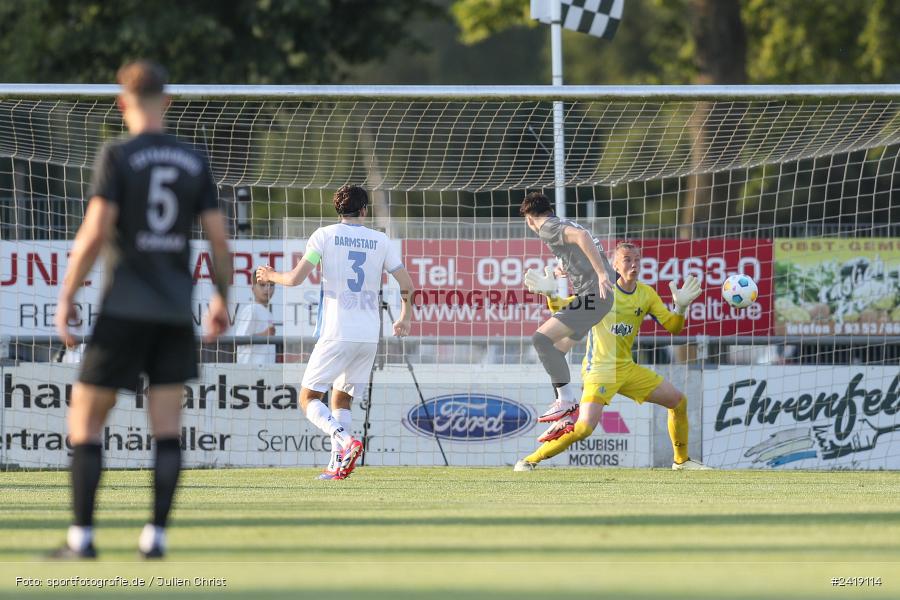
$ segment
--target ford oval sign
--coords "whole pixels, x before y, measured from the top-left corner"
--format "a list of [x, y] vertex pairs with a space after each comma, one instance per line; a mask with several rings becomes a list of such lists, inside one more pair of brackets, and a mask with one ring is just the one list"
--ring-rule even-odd
[[498, 396], [473, 393], [471, 394], [452, 394], [432, 398], [412, 408], [407, 416], [406, 425], [416, 433], [430, 437], [435, 436], [447, 440], [481, 442], [513, 435], [531, 427], [534, 419], [530, 409], [509, 399]]

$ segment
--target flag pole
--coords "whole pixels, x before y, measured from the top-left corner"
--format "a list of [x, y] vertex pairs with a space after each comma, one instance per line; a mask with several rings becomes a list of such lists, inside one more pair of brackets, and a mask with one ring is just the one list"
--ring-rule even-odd
[[[554, 127], [554, 162], [555, 204], [556, 214], [560, 217], [566, 217], [565, 191], [564, 183], [565, 177], [564, 111], [563, 101], [556, 101], [553, 105]], [[550, 0], [551, 8], [551, 46], [552, 86], [563, 86], [563, 81], [561, 0]]]

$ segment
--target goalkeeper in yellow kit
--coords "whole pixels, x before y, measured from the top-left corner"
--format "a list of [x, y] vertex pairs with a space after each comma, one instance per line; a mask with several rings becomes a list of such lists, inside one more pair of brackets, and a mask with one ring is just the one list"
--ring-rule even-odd
[[[617, 246], [613, 265], [617, 273], [614, 308], [589, 333], [586, 353], [582, 368], [583, 390], [579, 412], [561, 417], [539, 439], [542, 444], [536, 451], [518, 462], [514, 471], [532, 471], [539, 462], [557, 455], [574, 443], [590, 436], [600, 421], [603, 408], [618, 393], [640, 403], [649, 402], [669, 409], [668, 428], [674, 451], [673, 470], [697, 470], [710, 468], [688, 457], [688, 438], [687, 397], [657, 373], [634, 363], [631, 353], [634, 340], [647, 313], [672, 334], [679, 334], [684, 327], [687, 308], [701, 293], [700, 285], [695, 277], [688, 277], [680, 289], [672, 282], [670, 286], [676, 306], [675, 313], [668, 310], [652, 287], [638, 282], [641, 252], [635, 244], [623, 243]], [[555, 297], [556, 280], [548, 270], [546, 277], [531, 269], [526, 275], [526, 285], [531, 291], [548, 295], [551, 310], [558, 311], [573, 299]], [[556, 344], [559, 351], [566, 352], [577, 343], [568, 338]]]

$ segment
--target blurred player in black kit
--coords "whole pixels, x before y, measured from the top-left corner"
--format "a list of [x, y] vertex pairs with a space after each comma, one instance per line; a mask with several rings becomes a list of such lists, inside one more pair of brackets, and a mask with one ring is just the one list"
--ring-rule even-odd
[[72, 301], [102, 249], [105, 256], [105, 275], [100, 314], [87, 347], [68, 413], [69, 438], [73, 448], [71, 470], [74, 521], [68, 531], [66, 544], [52, 555], [56, 558], [96, 558], [93, 536], [93, 514], [102, 465], [102, 430], [108, 414], [115, 403], [117, 389], [137, 390], [140, 373], [147, 375], [149, 386], [149, 415], [154, 437], [154, 502], [152, 520], [142, 530], [137, 547], [144, 558], [161, 558], [165, 551], [165, 530], [181, 467], [180, 419], [184, 382], [198, 376], [197, 349], [191, 314], [192, 274], [189, 267], [191, 229], [198, 215], [212, 247], [216, 288], [204, 321], [208, 340], [222, 334], [229, 325], [226, 302], [232, 271], [225, 218], [218, 207], [217, 192], [206, 158], [165, 131], [164, 116], [169, 100], [164, 91], [167, 75], [162, 66], [146, 60], [123, 65], [116, 77], [122, 89], [116, 101], [131, 136], [103, 146], [96, 160], [85, 218], [77, 233], [60, 293], [55, 327], [68, 347], [75, 343], [68, 326], [77, 315]]

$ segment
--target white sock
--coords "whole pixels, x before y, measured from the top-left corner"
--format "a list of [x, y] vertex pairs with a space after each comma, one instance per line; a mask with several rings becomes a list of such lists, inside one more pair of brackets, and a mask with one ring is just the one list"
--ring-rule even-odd
[[351, 442], [352, 438], [350, 434], [343, 429], [340, 424], [330, 413], [327, 407], [319, 400], [311, 400], [307, 406], [306, 415], [310, 422], [337, 442], [342, 447], [346, 447]]
[[332, 447], [329, 464], [326, 469], [327, 471], [332, 472], [336, 471], [340, 463], [339, 448], [338, 444], [332, 439]]
[[[350, 409], [332, 409], [331, 414], [333, 418], [337, 421], [346, 432], [352, 432], [352, 413]], [[332, 448], [330, 462], [328, 468], [329, 471], [336, 471], [341, 461], [340, 454], [341, 447], [334, 438], [332, 441]]]
[[352, 413], [350, 409], [332, 409], [331, 413], [332, 415], [344, 429], [347, 433], [352, 435]]
[[67, 544], [70, 549], [76, 551], [81, 551], [88, 547], [92, 541], [93, 537], [92, 527], [71, 525], [67, 532]]
[[154, 547], [158, 547], [163, 550], [165, 549], [165, 529], [148, 523], [144, 527], [140, 535], [138, 544], [141, 551], [146, 553], [151, 551]]
[[562, 385], [556, 388], [557, 398], [563, 402], [572, 403], [576, 401], [576, 394], [574, 386], [570, 383]]

